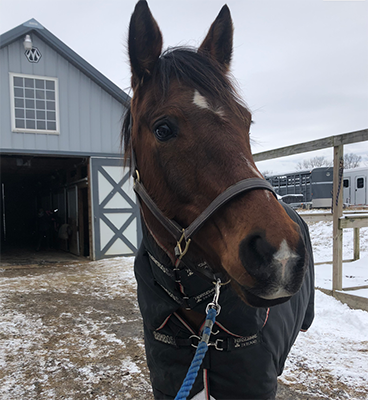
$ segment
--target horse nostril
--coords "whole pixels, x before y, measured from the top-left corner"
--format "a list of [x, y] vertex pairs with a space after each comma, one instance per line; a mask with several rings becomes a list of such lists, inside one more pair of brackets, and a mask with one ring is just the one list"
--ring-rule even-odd
[[273, 256], [277, 250], [266, 240], [265, 234], [262, 232], [255, 233], [249, 234], [246, 238], [242, 240], [239, 246], [239, 256], [242, 263], [248, 272], [256, 278], [260, 275], [269, 275], [271, 271], [266, 272], [268, 267], [272, 261]]

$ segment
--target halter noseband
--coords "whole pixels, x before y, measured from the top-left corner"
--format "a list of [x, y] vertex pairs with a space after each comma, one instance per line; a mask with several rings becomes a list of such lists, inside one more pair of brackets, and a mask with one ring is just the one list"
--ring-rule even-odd
[[260, 178], [248, 178], [240, 181], [227, 188], [224, 192], [217, 196], [201, 214], [186, 228], [181, 227], [177, 222], [170, 219], [165, 216], [152, 199], [146, 190], [141, 180], [139, 172], [136, 166], [135, 154], [132, 148], [132, 161], [134, 185], [133, 189], [136, 193], [139, 199], [144, 202], [147, 207], [150, 211], [161, 224], [173, 237], [176, 240], [175, 255], [180, 261], [188, 250], [192, 237], [215, 212], [225, 204], [241, 193], [247, 192], [251, 190], [258, 189], [268, 190], [272, 192], [277, 199], [277, 196], [271, 184], [265, 180]]

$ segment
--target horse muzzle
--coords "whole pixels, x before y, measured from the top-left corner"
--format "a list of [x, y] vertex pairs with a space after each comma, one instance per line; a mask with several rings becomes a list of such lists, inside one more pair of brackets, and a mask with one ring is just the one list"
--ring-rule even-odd
[[242, 265], [246, 272], [238, 283], [242, 293], [250, 305], [261, 307], [278, 304], [286, 301], [300, 289], [304, 278], [307, 264], [305, 247], [303, 241], [300, 236], [297, 246], [292, 248], [284, 238], [277, 248], [268, 241], [264, 232], [260, 231], [255, 233], [250, 234], [239, 244], [239, 257]]

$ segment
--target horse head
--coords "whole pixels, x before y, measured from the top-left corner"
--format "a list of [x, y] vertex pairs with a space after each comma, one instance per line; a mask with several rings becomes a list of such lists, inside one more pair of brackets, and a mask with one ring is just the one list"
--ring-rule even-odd
[[[229, 76], [229, 70], [232, 54], [233, 27], [229, 9], [225, 5], [211, 26], [199, 49], [175, 48], [162, 53], [162, 34], [145, 1], [141, 0], [137, 4], [130, 23], [128, 44], [132, 76], [131, 82], [133, 93], [130, 110], [125, 119], [124, 141], [126, 156], [130, 157], [134, 151], [141, 180], [153, 201], [166, 217], [184, 227], [189, 226], [206, 208], [211, 202], [231, 185], [248, 178], [263, 178], [253, 160], [250, 145], [249, 132], [251, 121], [251, 114], [236, 92]], [[226, 273], [240, 296], [246, 303], [255, 306], [266, 307], [286, 301], [300, 289], [307, 264], [307, 257], [303, 240], [298, 225], [292, 221], [272, 193], [261, 188], [242, 193], [233, 198], [211, 216], [194, 236], [190, 249], [191, 257], [204, 260], [216, 271]], [[173, 260], [175, 241], [143, 202], [142, 213], [145, 223], [157, 242]]]

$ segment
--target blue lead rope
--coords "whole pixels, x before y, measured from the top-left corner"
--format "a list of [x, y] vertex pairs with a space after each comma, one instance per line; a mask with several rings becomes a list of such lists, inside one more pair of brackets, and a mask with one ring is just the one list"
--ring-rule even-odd
[[193, 386], [206, 353], [208, 349], [208, 345], [212, 330], [213, 324], [214, 326], [216, 316], [220, 313], [220, 307], [218, 303], [219, 293], [221, 282], [219, 279], [216, 283], [216, 287], [214, 299], [212, 303], [208, 304], [206, 311], [207, 313], [206, 319], [201, 339], [199, 343], [194, 357], [181, 387], [174, 400], [186, 400]]

